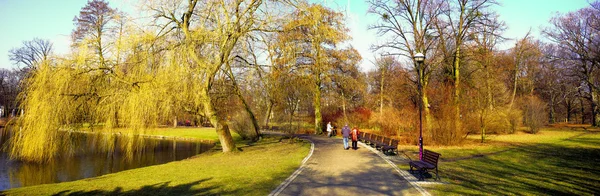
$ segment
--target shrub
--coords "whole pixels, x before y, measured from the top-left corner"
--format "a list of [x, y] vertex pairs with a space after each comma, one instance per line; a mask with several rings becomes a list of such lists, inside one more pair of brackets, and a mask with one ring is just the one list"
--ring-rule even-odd
[[534, 134], [538, 132], [541, 127], [546, 123], [547, 117], [546, 111], [547, 105], [542, 101], [538, 98], [534, 96], [530, 96], [525, 98], [523, 106], [524, 120], [524, 124], [528, 127], [530, 132]]
[[510, 128], [508, 129], [508, 133], [515, 133], [522, 124], [523, 114], [523, 112], [519, 109], [512, 109], [507, 112], [507, 121], [509, 122]]
[[418, 114], [414, 110], [410, 109], [405, 109], [399, 110], [395, 108], [391, 107], [384, 107], [382, 116], [380, 113], [375, 113], [371, 115], [371, 119], [369, 124], [376, 129], [380, 130], [384, 135], [390, 136], [392, 135], [405, 136], [412, 135], [408, 132], [415, 132], [416, 128], [416, 122]]
[[348, 118], [349, 124], [353, 124], [353, 126], [362, 127], [366, 127], [369, 125], [369, 121], [372, 115], [372, 111], [370, 109], [362, 107], [358, 107], [347, 114]]
[[244, 140], [257, 137], [254, 127], [252, 122], [248, 116], [247, 113], [243, 112], [239, 112], [230, 118], [230, 128], [241, 136]]

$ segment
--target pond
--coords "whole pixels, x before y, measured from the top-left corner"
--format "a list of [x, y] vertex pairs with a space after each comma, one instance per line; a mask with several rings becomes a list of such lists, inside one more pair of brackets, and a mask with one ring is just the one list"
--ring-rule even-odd
[[[0, 191], [12, 188], [35, 185], [70, 181], [99, 176], [115, 172], [171, 162], [188, 158], [211, 149], [214, 145], [192, 141], [184, 141], [164, 140], [136, 137], [123, 137], [108, 135], [76, 133], [69, 133], [69, 137], [74, 145], [62, 153], [53, 162], [41, 164], [10, 160], [5, 150], [0, 150]], [[8, 142], [8, 133], [0, 128], [0, 147], [6, 146]], [[132, 144], [136, 145], [135, 150], [131, 150]], [[130, 153], [126, 153], [128, 149]]]

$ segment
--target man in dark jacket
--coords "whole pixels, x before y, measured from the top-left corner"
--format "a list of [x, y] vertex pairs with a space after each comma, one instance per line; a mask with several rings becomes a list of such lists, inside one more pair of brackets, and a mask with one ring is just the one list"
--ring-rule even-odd
[[348, 139], [350, 135], [351, 130], [350, 129], [347, 124], [342, 128], [343, 142], [345, 151], [346, 150], [348, 150]]

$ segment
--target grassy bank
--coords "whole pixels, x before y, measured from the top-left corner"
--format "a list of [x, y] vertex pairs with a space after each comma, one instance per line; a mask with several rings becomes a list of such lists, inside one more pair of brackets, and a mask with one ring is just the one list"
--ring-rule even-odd
[[[298, 142], [292, 143], [279, 141], [278, 137], [266, 137], [259, 142], [249, 144], [237, 139], [240, 152], [226, 154], [216, 151], [207, 153], [188, 159], [165, 164], [135, 169], [77, 181], [18, 188], [9, 190], [0, 194], [17, 195], [96, 195], [100, 194], [141, 195], [266, 195], [280, 184], [286, 178], [298, 168], [302, 159], [307, 155], [310, 147], [310, 143]], [[167, 132], [173, 136], [187, 135], [189, 137], [212, 137], [209, 132], [215, 131], [203, 130], [208, 133], [196, 133], [192, 130], [177, 129], [175, 130], [163, 130], [153, 134], [165, 135]]]
[[[159, 128], [153, 128], [139, 132], [123, 128], [119, 128], [108, 130], [104, 130], [101, 125], [95, 126], [95, 130], [89, 128], [89, 125], [77, 128], [78, 131], [89, 132], [119, 133], [125, 134], [132, 132], [135, 134], [139, 134], [151, 136], [164, 136], [169, 139], [173, 138], [205, 140], [214, 142], [218, 142], [218, 136], [214, 128], [208, 127], [204, 127], [200, 128], [196, 127], [179, 127], [175, 128], [171, 127]], [[234, 141], [238, 141], [242, 140], [241, 136], [232, 130], [231, 133]]]
[[[426, 189], [434, 195], [596, 195], [600, 193], [600, 168], [598, 164], [600, 160], [600, 132], [574, 131], [567, 129], [548, 128], [535, 135], [523, 133], [490, 137], [488, 142], [484, 144], [473, 144], [462, 147], [425, 147], [443, 154], [439, 164], [441, 180], [449, 184], [437, 185], [425, 185]], [[416, 160], [417, 149], [413, 147], [404, 147], [406, 152]], [[409, 169], [406, 165], [400, 166]], [[474, 141], [479, 139], [474, 137]]]
[[[210, 140], [218, 143], [218, 136], [214, 128], [193, 128], [182, 127], [178, 128], [161, 128], [149, 130], [143, 134], [150, 135], [157, 135], [178, 138], [189, 138], [205, 140]], [[232, 136], [235, 141], [242, 141], [241, 136], [233, 131], [231, 131]]]

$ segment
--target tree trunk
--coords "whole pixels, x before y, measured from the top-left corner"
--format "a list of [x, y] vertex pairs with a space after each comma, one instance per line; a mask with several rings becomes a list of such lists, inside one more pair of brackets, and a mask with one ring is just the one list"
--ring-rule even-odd
[[267, 106], [267, 112], [266, 112], [264, 124], [265, 128], [268, 128], [269, 127], [269, 123], [270, 119], [273, 106], [274, 106], [274, 102], [270, 100], [269, 99]]
[[454, 111], [454, 133], [458, 132], [461, 128], [460, 113], [460, 106], [459, 102], [460, 96], [459, 98], [460, 92], [460, 46], [456, 46], [456, 50], [454, 62], [454, 93], [453, 97]]
[[480, 121], [481, 137], [481, 143], [484, 143], [485, 141], [486, 128], [485, 124], [484, 115], [484, 111], [482, 111], [480, 115]]
[[114, 124], [113, 126], [115, 127], [119, 127], [119, 119], [118, 112], [118, 108], [115, 108], [114, 116], [115, 120], [114, 119]]
[[517, 59], [517, 62], [515, 64], [515, 70], [513, 80], [514, 78], [513, 85], [513, 86], [511, 98], [509, 106], [509, 109], [512, 109], [512, 105], [513, 106], [516, 94], [517, 86], [518, 82], [517, 84], [518, 77], [519, 63]]
[[217, 113], [213, 103], [212, 104], [213, 99], [209, 96], [210, 87], [209, 82], [207, 79], [204, 83], [204, 87], [201, 91], [203, 99], [202, 103], [205, 110], [205, 114], [211, 123], [215, 128], [218, 135], [219, 140], [221, 144], [223, 152], [229, 152], [238, 151], [232, 137], [226, 121], [222, 118], [219, 117]]
[[583, 99], [580, 100], [581, 110], [581, 124], [585, 124], [585, 114], [584, 103]]
[[382, 69], [381, 77], [380, 88], [380, 112], [379, 121], [380, 123], [383, 119], [383, 108], [384, 90], [384, 83], [385, 69]]
[[342, 92], [342, 106], [344, 118], [344, 122], [347, 123], [348, 123], [348, 120], [346, 106], [346, 101], [344, 92]]
[[176, 128], [178, 124], [178, 122], [177, 117], [174, 117], [173, 122], [173, 128]]
[[567, 119], [567, 123], [570, 123], [571, 119], [571, 117], [572, 113], [571, 115], [572, 105], [571, 100], [567, 100], [565, 101], [566, 105], [566, 109], [567, 115], [566, 113]]
[[313, 103], [314, 101], [314, 106], [315, 112], [314, 110], [315, 118], [315, 134], [321, 134], [322, 132], [321, 127], [322, 129], [322, 123], [321, 104], [321, 90], [320, 85], [321, 81], [320, 80], [320, 76], [317, 75], [317, 80], [314, 87], [315, 89], [314, 88], [315, 93], [314, 94], [314, 98]]
[[242, 101], [244, 105], [245, 109], [249, 116], [253, 124], [255, 133], [256, 135], [254, 139], [252, 140], [256, 141], [259, 140], [261, 136], [260, 131], [260, 125], [259, 125], [257, 120], [254, 114], [251, 110], [249, 106], [245, 100], [243, 98]]
[[487, 58], [486, 57], [485, 66], [484, 64], [485, 78], [486, 93], [487, 95], [486, 101], [487, 109], [489, 109], [491, 112], [494, 108], [494, 103], [492, 90], [490, 80], [491, 80], [489, 68], [490, 64]]
[[432, 128], [432, 122], [429, 105], [427, 93], [427, 83], [421, 83], [423, 84], [421, 87], [422, 92], [421, 96], [423, 109], [423, 113], [425, 121], [425, 123], [423, 127], [427, 129], [424, 130], [430, 130], [430, 133], [433, 133], [431, 132]]
[[593, 90], [591, 90], [591, 110], [592, 114], [591, 121], [592, 126], [597, 126], [598, 116], [597, 108], [598, 110], [597, 101], [597, 93]]
[[238, 97], [241, 101], [243, 105], [245, 110], [249, 116], [249, 117], [252, 122], [254, 129], [256, 135], [253, 138], [254, 142], [261, 138], [260, 131], [260, 127], [256, 118], [250, 107], [247, 102], [243, 96], [239, 87], [239, 86], [236, 81], [229, 63], [226, 63], [232, 83], [235, 88], [235, 92]]
[[555, 99], [552, 97], [550, 100], [550, 106], [549, 110], [550, 108], [549, 117], [549, 123], [551, 123], [551, 124], [555, 123]]

